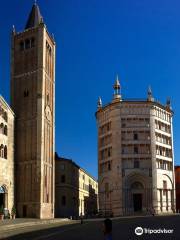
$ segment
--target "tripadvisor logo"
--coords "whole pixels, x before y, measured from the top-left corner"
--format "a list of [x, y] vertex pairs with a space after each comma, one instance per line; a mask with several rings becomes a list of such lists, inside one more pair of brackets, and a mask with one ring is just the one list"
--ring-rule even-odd
[[141, 227], [136, 227], [135, 232], [136, 235], [142, 235], [143, 233], [143, 228]]
[[144, 229], [141, 227], [136, 227], [135, 230], [135, 234], [139, 236], [143, 234], [172, 234], [174, 230], [172, 229], [168, 229], [162, 228], [156, 229], [144, 228]]

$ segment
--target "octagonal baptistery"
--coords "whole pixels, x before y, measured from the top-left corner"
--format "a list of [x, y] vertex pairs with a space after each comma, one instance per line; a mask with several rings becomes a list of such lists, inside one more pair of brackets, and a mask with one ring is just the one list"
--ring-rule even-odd
[[108, 104], [103, 106], [100, 97], [98, 101], [98, 108], [96, 114], [98, 133], [98, 173], [99, 195], [99, 202], [100, 214], [108, 216], [118, 216], [122, 215], [171, 213], [175, 211], [174, 168], [173, 143], [172, 119], [173, 113], [170, 104], [169, 98], [165, 106], [154, 100], [151, 89], [148, 89], [148, 95], [147, 99], [122, 99], [120, 92], [120, 84], [117, 77], [114, 87], [114, 91], [113, 100]]

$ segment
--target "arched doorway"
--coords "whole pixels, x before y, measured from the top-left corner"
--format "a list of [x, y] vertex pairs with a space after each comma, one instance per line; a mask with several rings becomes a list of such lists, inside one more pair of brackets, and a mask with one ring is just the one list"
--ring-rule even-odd
[[3, 206], [5, 209], [7, 206], [7, 191], [5, 186], [0, 186], [0, 206]]
[[135, 182], [131, 184], [131, 189], [133, 196], [133, 204], [134, 212], [138, 212], [142, 211], [143, 193], [144, 189], [143, 185], [139, 182]]

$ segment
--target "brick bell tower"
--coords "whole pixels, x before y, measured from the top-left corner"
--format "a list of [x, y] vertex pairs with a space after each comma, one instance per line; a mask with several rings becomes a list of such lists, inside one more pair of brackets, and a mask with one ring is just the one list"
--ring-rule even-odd
[[48, 32], [46, 26], [43, 21], [38, 5], [34, 3], [27, 22], [24, 31], [20, 32], [16, 32], [14, 27], [12, 34], [11, 65], [11, 105], [16, 117], [15, 126], [15, 162], [16, 170], [15, 175], [16, 189], [16, 201], [17, 215], [21, 217], [54, 218], [54, 170], [55, 164], [54, 157], [55, 135], [54, 131], [55, 125], [55, 42], [53, 38]]

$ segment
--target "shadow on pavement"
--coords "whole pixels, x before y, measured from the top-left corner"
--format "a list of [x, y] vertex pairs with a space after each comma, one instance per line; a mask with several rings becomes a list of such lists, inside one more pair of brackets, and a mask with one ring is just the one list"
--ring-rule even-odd
[[81, 224], [77, 223], [75, 224], [62, 225], [58, 226], [52, 227], [49, 225], [44, 226], [40, 225], [39, 228], [39, 229], [33, 227], [33, 226], [25, 228], [23, 233], [23, 229], [22, 228], [13, 230], [10, 230], [10, 235], [12, 236], [1, 238], [1, 236], [0, 235], [0, 240], [18, 240], [22, 239], [25, 240], [42, 239], [46, 239], [46, 237], [50, 235], [54, 235], [55, 233], [60, 234], [63, 232], [64, 232], [79, 226]]

